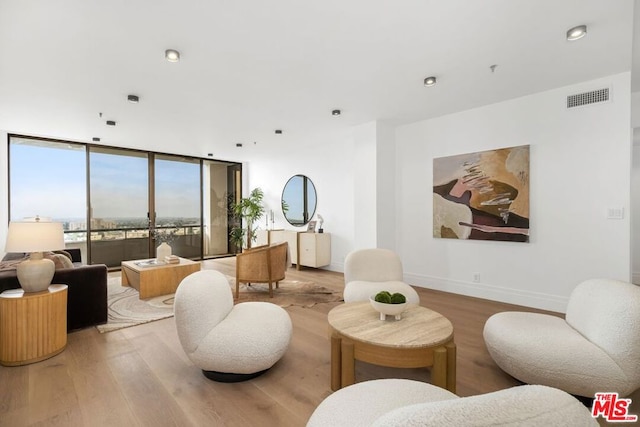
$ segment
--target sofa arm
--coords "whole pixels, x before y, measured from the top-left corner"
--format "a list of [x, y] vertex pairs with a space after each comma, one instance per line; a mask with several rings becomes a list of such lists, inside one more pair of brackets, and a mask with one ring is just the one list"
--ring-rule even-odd
[[55, 272], [52, 283], [68, 284], [67, 325], [68, 332], [69, 331], [107, 322], [107, 267], [103, 264], [97, 265], [88, 265], [75, 268], [60, 269]]

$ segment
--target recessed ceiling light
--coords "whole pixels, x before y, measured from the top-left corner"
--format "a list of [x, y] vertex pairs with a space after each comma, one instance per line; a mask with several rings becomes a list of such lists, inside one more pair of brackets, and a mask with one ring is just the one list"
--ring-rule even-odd
[[241, 147], [244, 145], [241, 143], [236, 143], [236, 147]]
[[101, 138], [97, 137], [93, 137], [92, 140], [94, 142], [100, 142], [101, 140]]
[[165, 58], [170, 62], [178, 62], [180, 59], [180, 52], [174, 49], [167, 49], [165, 52]]
[[335, 116], [340, 116], [341, 114], [341, 110], [337, 109], [333, 109], [335, 110], [332, 110], [332, 115]]
[[133, 95], [131, 94], [127, 96], [128, 101], [131, 103], [138, 103], [139, 101], [139, 97], [137, 95]]
[[213, 153], [208, 153], [207, 156], [209, 157], [213, 157]]
[[436, 78], [435, 76], [431, 76], [424, 79], [424, 86], [431, 87], [429, 86], [434, 86], [436, 83]]
[[574, 41], [579, 39], [583, 37], [587, 34], [587, 26], [585, 25], [579, 25], [568, 30], [566, 34], [566, 39], [569, 41]]
[[116, 122], [112, 120], [108, 120], [107, 119], [106, 124], [110, 126], [115, 126], [116, 124]]
[[276, 132], [274, 133], [279, 135], [283, 133], [283, 131], [279, 129], [277, 129], [274, 131]]

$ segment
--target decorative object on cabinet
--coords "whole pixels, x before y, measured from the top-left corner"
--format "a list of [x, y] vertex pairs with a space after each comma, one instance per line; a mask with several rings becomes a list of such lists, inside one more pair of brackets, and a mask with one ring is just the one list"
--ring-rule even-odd
[[35, 218], [23, 221], [12, 221], [9, 226], [5, 248], [5, 252], [21, 252], [30, 253], [29, 258], [17, 265], [17, 278], [25, 292], [39, 292], [47, 290], [55, 273], [55, 265], [52, 260], [44, 258], [43, 252], [63, 249], [65, 245], [63, 228], [61, 223], [44, 220], [37, 216]]
[[307, 225], [307, 232], [315, 232], [316, 225], [316, 221], [314, 220], [310, 221], [309, 221]]
[[433, 159], [433, 237], [441, 238], [487, 240], [529, 242], [529, 164], [530, 152], [529, 145], [525, 145]]
[[322, 233], [324, 232], [323, 227], [324, 220], [322, 216], [323, 215], [318, 214], [317, 216], [318, 220], [318, 233]]
[[256, 241], [256, 228], [254, 226], [264, 213], [264, 207], [262, 203], [264, 195], [263, 191], [259, 187], [252, 190], [249, 197], [240, 199], [240, 201], [232, 204], [231, 211], [238, 221], [238, 224], [231, 229], [230, 236], [230, 240], [236, 247], [236, 251], [240, 250], [246, 241], [246, 248], [251, 248], [252, 242]]
[[283, 190], [281, 202], [283, 213], [286, 219], [291, 225], [298, 226], [302, 226], [306, 225], [315, 213], [317, 201], [316, 189], [311, 179], [304, 175], [295, 175], [287, 181]]

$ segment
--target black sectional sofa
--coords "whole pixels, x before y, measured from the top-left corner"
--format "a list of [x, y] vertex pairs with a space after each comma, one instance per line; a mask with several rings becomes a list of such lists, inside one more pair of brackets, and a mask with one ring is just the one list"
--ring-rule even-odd
[[[67, 330], [70, 331], [107, 322], [107, 266], [103, 264], [95, 265], [82, 265], [80, 249], [65, 249], [71, 256], [75, 267], [58, 269], [55, 272], [52, 283], [68, 285], [67, 317]], [[20, 287], [15, 270], [0, 271], [0, 292]], [[15, 259], [17, 254], [7, 254], [3, 261]]]

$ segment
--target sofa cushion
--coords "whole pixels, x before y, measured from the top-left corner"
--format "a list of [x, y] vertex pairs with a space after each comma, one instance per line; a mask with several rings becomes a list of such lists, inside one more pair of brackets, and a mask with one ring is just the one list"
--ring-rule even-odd
[[4, 260], [0, 262], [0, 271], [16, 270], [17, 265], [21, 263], [25, 258], [21, 259], [19, 259], [7, 261]]
[[23, 253], [6, 253], [2, 260], [3, 262], [5, 261], [9, 261], [22, 260], [27, 259], [28, 255], [29, 254]]
[[73, 264], [70, 259], [70, 258], [65, 255], [51, 252], [46, 252], [48, 253], [44, 253], [44, 258], [49, 259], [54, 262], [56, 270], [66, 268], [73, 268]]

